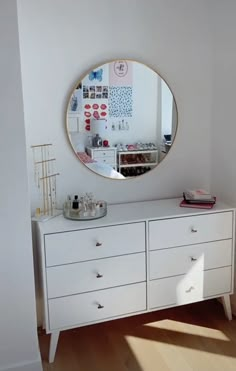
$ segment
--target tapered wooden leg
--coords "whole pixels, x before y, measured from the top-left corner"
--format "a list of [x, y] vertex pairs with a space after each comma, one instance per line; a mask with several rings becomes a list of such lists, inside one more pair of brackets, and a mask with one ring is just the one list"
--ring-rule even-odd
[[51, 333], [50, 343], [49, 354], [49, 363], [55, 362], [54, 361], [55, 355], [57, 347], [58, 340], [59, 338], [60, 331], [56, 331]]
[[222, 298], [222, 303], [224, 308], [225, 314], [228, 319], [228, 320], [232, 320], [232, 313], [231, 309], [230, 296], [228, 295], [224, 295]]

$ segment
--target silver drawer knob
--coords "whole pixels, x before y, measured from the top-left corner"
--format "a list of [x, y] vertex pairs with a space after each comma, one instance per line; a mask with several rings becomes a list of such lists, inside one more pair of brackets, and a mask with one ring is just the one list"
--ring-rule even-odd
[[96, 245], [97, 247], [102, 246], [102, 243], [97, 242]]
[[99, 309], [103, 309], [105, 307], [100, 304], [98, 304], [97, 308]]
[[197, 258], [191, 257], [190, 256], [191, 261], [197, 261]]
[[102, 278], [104, 276], [102, 275], [98, 273], [97, 273], [96, 277], [98, 278]]
[[198, 230], [192, 227], [191, 230], [192, 233], [196, 233], [197, 231]]
[[184, 292], [189, 293], [193, 290], [194, 290], [194, 287], [192, 286]]

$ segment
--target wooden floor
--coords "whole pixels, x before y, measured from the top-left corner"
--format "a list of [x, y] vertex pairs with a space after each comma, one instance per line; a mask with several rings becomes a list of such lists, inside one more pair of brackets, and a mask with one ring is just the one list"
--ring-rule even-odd
[[236, 370], [236, 320], [229, 322], [225, 318], [222, 307], [218, 301], [212, 300], [172, 309], [159, 311], [105, 323], [61, 332], [54, 364], [48, 364], [47, 359], [50, 336], [39, 332], [39, 338], [44, 371], [165, 371], [169, 370], [184, 371], [192, 370], [201, 371], [225, 371]]

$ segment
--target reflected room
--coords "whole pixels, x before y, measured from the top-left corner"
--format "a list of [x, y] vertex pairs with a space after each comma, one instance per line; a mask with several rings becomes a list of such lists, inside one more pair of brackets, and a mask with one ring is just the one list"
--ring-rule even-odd
[[165, 157], [173, 143], [177, 127], [177, 110], [174, 97], [168, 85], [160, 75], [150, 68], [139, 62], [127, 60], [115, 60], [93, 69], [78, 82], [69, 99], [67, 111], [67, 131], [70, 142], [77, 157], [86, 167], [98, 174], [109, 178], [120, 179], [127, 179], [142, 175], [155, 168]]

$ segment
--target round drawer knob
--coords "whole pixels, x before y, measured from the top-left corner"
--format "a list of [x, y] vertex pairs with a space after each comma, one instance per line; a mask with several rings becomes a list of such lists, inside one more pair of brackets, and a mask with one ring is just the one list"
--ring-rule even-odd
[[98, 242], [96, 244], [97, 248], [98, 247], [102, 246], [102, 243]]
[[97, 308], [99, 309], [103, 309], [105, 307], [100, 304], [98, 304]]
[[197, 258], [191, 257], [190, 256], [191, 261], [197, 261]]
[[192, 227], [191, 230], [192, 233], [196, 233], [197, 231], [198, 230]]
[[104, 276], [102, 274], [98, 273], [97, 273], [96, 277], [98, 278], [102, 278]]

